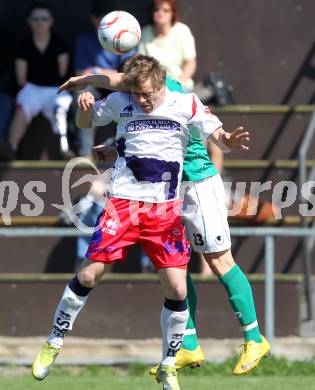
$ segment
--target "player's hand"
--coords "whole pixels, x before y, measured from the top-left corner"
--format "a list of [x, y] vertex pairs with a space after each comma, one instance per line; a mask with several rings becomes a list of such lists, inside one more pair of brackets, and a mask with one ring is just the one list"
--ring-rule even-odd
[[63, 91], [72, 91], [85, 89], [89, 84], [88, 83], [86, 75], [82, 76], [72, 77], [65, 82], [65, 83], [60, 86], [58, 90], [58, 94], [62, 92]]
[[81, 109], [83, 111], [87, 111], [93, 107], [95, 103], [95, 99], [93, 95], [90, 92], [86, 91], [82, 91], [78, 96], [77, 100], [77, 104], [80, 110]]
[[102, 144], [100, 145], [94, 146], [92, 149], [92, 153], [96, 160], [97, 161], [105, 161], [106, 159], [106, 146]]
[[231, 150], [249, 150], [249, 143], [250, 139], [248, 131], [245, 131], [243, 127], [239, 127], [234, 130], [234, 131], [230, 133], [226, 132], [222, 134], [222, 142]]

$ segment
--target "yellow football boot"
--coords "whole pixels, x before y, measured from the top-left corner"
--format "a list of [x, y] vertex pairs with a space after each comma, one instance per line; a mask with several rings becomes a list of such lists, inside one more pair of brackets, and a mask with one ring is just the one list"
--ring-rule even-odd
[[248, 341], [243, 344], [243, 349], [240, 358], [233, 371], [233, 374], [238, 375], [244, 374], [249, 372], [258, 366], [261, 359], [270, 355], [270, 345], [263, 335], [262, 337], [263, 341], [260, 343], [253, 341]]
[[163, 387], [163, 390], [180, 390], [180, 389], [177, 377], [177, 372], [175, 368], [166, 365], [164, 366], [159, 365], [156, 372], [156, 379], [158, 383], [162, 383]]
[[[204, 354], [200, 346], [199, 346], [194, 350], [192, 351], [182, 348], [178, 351], [176, 355], [175, 366], [176, 370], [179, 370], [183, 368], [188, 367], [193, 368], [200, 367], [203, 362], [204, 362], [205, 358]], [[156, 375], [157, 369], [158, 369], [158, 365], [156, 366], [151, 368], [149, 372], [150, 375]]]
[[52, 368], [56, 358], [58, 355], [60, 351], [61, 350], [52, 346], [47, 342], [46, 342], [39, 353], [38, 354], [33, 363], [32, 367], [32, 371], [33, 377], [37, 380], [41, 380], [45, 379], [47, 375], [48, 375]]

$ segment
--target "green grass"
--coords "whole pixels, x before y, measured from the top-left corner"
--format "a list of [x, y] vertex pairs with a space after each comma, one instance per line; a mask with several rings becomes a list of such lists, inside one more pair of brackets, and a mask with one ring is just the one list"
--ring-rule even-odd
[[[283, 359], [275, 359], [271, 358], [264, 361], [256, 371], [249, 375], [234, 378], [230, 373], [236, 359], [230, 359], [223, 363], [208, 363], [199, 369], [193, 370], [188, 369], [180, 371], [179, 378], [182, 390], [244, 390], [248, 389], [271, 390], [315, 390], [315, 361], [307, 362], [289, 362]], [[161, 385], [156, 384], [154, 378], [148, 375], [147, 366], [134, 364], [127, 367], [104, 367], [96, 366], [63, 368], [57, 366], [45, 381], [37, 382], [30, 376], [30, 368], [12, 367], [0, 367], [0, 390], [77, 390], [157, 390], [161, 389]]]

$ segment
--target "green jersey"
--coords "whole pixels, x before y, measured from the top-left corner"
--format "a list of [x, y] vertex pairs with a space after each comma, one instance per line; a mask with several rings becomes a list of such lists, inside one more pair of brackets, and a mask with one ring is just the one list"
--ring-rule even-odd
[[[209, 157], [207, 151], [202, 142], [199, 131], [195, 128], [190, 129], [190, 135], [186, 153], [183, 165], [183, 174], [182, 181], [197, 181], [213, 176], [218, 173], [218, 172], [213, 163]], [[168, 76], [166, 78], [166, 85], [169, 90], [184, 93], [182, 86], [178, 81]]]

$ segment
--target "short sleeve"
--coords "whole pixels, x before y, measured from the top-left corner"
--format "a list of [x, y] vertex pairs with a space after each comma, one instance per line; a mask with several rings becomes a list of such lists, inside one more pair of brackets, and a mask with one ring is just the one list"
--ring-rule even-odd
[[222, 123], [217, 116], [211, 113], [210, 109], [202, 104], [198, 97], [194, 94], [187, 94], [191, 100], [191, 104], [192, 116], [188, 124], [190, 128], [192, 126], [198, 129], [202, 138], [205, 139], [209, 137], [214, 131], [221, 127], [222, 127]]
[[113, 121], [117, 121], [118, 104], [119, 100], [119, 93], [113, 93], [107, 96], [109, 97], [103, 99], [96, 102], [94, 106], [93, 118], [92, 123], [92, 127], [97, 126], [103, 126], [108, 124]]
[[182, 25], [181, 32], [181, 36], [183, 44], [182, 48], [183, 52], [183, 56], [184, 60], [196, 59], [196, 51], [195, 40], [191, 31], [189, 27], [183, 24]]
[[184, 93], [184, 90], [181, 83], [177, 80], [168, 75], [166, 75], [166, 86], [170, 91]]

